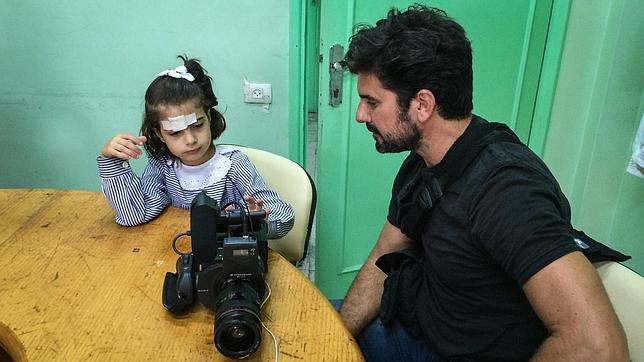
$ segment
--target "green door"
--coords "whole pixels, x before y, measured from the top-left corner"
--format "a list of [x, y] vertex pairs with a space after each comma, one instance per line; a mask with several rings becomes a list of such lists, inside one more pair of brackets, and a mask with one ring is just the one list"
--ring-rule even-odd
[[[318, 200], [316, 251], [316, 283], [329, 298], [342, 297], [374, 244], [385, 220], [393, 180], [401, 162], [407, 154], [380, 154], [375, 151], [373, 139], [364, 126], [356, 123], [354, 114], [358, 101], [355, 76], [345, 72], [342, 83], [343, 95], [341, 103], [336, 106], [329, 105], [329, 50], [335, 44], [340, 44], [345, 50], [355, 24], [364, 23], [372, 24], [384, 15], [391, 6], [403, 8], [409, 5], [410, 1], [354, 0], [325, 0], [320, 2], [320, 51], [323, 60], [320, 65], [317, 166]], [[451, 1], [431, 1], [432, 6], [441, 8], [463, 25], [472, 43], [474, 64], [474, 112], [490, 120], [508, 123], [525, 142], [529, 141], [553, 0], [489, 0], [485, 1], [471, 0]]]

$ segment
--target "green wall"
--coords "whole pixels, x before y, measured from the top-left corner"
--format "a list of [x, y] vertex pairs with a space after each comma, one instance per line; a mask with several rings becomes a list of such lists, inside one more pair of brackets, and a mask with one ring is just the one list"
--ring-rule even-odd
[[625, 172], [631, 153], [631, 148], [644, 106], [644, 3], [640, 0], [574, 0], [571, 5], [570, 15], [554, 100], [549, 131], [544, 150], [544, 159], [551, 168], [571, 202], [573, 213], [573, 223], [577, 228], [633, 257], [627, 264], [644, 275], [644, 180]]
[[[298, 92], [296, 84], [289, 86], [289, 69], [297, 40], [290, 39], [290, 2], [281, 0], [195, 1], [63, 1], [3, 0], [0, 12], [0, 85], [0, 150], [1, 158], [0, 187], [48, 187], [99, 190], [95, 157], [105, 142], [118, 132], [138, 133], [145, 89], [159, 71], [179, 65], [176, 55], [182, 53], [198, 58], [214, 78], [214, 87], [229, 127], [221, 138], [221, 142], [240, 143], [289, 156], [289, 137], [299, 137], [297, 128], [289, 127], [289, 118], [294, 111], [289, 106], [289, 97]], [[243, 103], [243, 75], [252, 81], [272, 84], [273, 103], [268, 107]], [[142, 159], [132, 165], [141, 172], [146, 162]]]

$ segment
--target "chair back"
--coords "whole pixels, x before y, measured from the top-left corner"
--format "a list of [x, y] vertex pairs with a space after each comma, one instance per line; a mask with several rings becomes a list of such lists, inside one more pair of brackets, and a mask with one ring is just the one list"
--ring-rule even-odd
[[236, 145], [222, 145], [236, 148], [246, 154], [255, 166], [268, 188], [275, 190], [279, 195], [281, 199], [287, 202], [292, 206], [295, 213], [295, 220], [293, 228], [282, 239], [269, 240], [269, 247], [279, 253], [289, 261], [295, 263], [305, 258], [308, 248], [309, 241], [316, 205], [317, 198], [315, 184], [306, 170], [298, 164], [282, 156], [266, 151], [254, 148]]
[[633, 361], [644, 361], [644, 277], [623, 265], [617, 262], [602, 262], [594, 264], [606, 290], [619, 319], [626, 333], [630, 355]]

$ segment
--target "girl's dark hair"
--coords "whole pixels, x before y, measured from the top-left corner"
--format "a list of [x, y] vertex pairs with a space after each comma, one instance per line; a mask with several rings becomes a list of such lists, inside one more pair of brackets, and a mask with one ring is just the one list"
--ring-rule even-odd
[[352, 73], [367, 73], [374, 74], [386, 88], [396, 93], [399, 107], [403, 110], [408, 110], [411, 99], [422, 89], [428, 89], [434, 94], [439, 114], [446, 119], [460, 119], [471, 115], [472, 106], [472, 96], [473, 84], [471, 46], [463, 28], [441, 10], [416, 4], [403, 11], [393, 8], [388, 13], [387, 17], [378, 21], [374, 27], [362, 25], [351, 38], [345, 60], [347, 66]]
[[169, 106], [179, 106], [191, 101], [203, 108], [204, 112], [210, 116], [210, 129], [213, 140], [217, 139], [227, 127], [224, 116], [214, 108], [218, 102], [212, 88], [211, 77], [207, 75], [207, 71], [202, 67], [199, 60], [189, 58], [184, 54], [177, 57], [182, 60], [188, 72], [194, 76], [194, 82], [183, 78], [175, 78], [168, 75], [160, 75], [150, 84], [145, 94], [145, 111], [141, 128], [141, 134], [146, 137], [147, 141], [144, 145], [149, 157], [158, 157], [164, 155], [171, 155], [166, 145], [162, 142], [157, 133], [160, 128], [160, 116], [163, 108]]

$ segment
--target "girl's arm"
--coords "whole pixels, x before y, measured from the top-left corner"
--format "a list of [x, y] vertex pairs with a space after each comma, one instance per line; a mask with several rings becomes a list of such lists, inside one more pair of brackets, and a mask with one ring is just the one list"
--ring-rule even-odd
[[160, 166], [161, 162], [155, 159], [151, 159], [140, 178], [130, 168], [129, 163], [119, 158], [113, 157], [107, 158], [100, 155], [97, 159], [102, 190], [110, 205], [116, 213], [115, 220], [119, 225], [130, 226], [142, 224], [151, 220], [158, 215], [170, 203], [170, 199], [166, 192], [163, 177]]
[[[268, 219], [268, 239], [278, 239], [284, 236], [290, 231], [294, 224], [295, 214], [292, 206], [280, 198], [277, 192], [268, 188], [252, 163], [248, 157], [241, 152], [235, 152], [232, 157], [233, 159], [233, 164], [231, 168], [232, 181], [242, 194], [244, 196], [250, 196], [257, 200], [263, 202], [263, 208], [269, 210]], [[236, 190], [233, 194], [239, 194]], [[240, 199], [239, 203], [243, 203]]]

